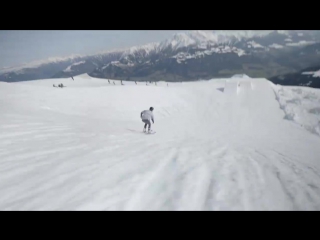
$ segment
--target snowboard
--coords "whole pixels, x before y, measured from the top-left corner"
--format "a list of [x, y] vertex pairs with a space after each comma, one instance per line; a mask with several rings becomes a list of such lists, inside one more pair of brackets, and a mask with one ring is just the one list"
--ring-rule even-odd
[[142, 133], [149, 134], [155, 134], [157, 132], [154, 131], [150, 131], [152, 132], [144, 132]]

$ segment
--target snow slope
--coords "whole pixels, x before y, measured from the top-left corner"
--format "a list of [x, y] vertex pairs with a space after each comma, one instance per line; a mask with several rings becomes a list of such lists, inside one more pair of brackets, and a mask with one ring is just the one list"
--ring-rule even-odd
[[[283, 97], [278, 94], [279, 87], [264, 79], [237, 78], [181, 83], [158, 82], [157, 85], [124, 81], [124, 87], [118, 82], [91, 78], [86, 74], [70, 79], [56, 79], [11, 83], [0, 83], [0, 210], [320, 210], [320, 136], [311, 133], [293, 121], [285, 120], [285, 112], [279, 103]], [[158, 132], [154, 135], [142, 134], [143, 124], [139, 118], [140, 111], [154, 106], [155, 124], [151, 127]], [[51, 86], [62, 82], [67, 87], [62, 89]], [[314, 92], [314, 97], [320, 100], [320, 92]], [[297, 104], [297, 109], [304, 107]]]

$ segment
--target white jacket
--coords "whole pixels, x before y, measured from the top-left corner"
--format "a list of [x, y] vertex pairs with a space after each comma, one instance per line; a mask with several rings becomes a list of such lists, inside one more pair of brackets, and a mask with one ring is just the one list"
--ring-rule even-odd
[[144, 120], [148, 120], [154, 122], [154, 116], [152, 111], [149, 110], [145, 110], [141, 112], [141, 119]]

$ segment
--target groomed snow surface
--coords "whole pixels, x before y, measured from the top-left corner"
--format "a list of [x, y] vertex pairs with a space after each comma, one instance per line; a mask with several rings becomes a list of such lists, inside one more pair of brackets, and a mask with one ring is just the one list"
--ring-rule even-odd
[[[158, 85], [123, 81], [123, 86], [118, 82], [92, 78], [87, 75], [80, 75], [70, 79], [51, 79], [12, 83], [0, 83], [0, 210], [320, 210], [320, 155], [319, 116], [320, 90], [303, 87], [283, 87], [275, 85], [264, 79], [241, 78], [221, 79], [206, 81], [174, 83], [158, 82]], [[140, 111], [154, 106], [155, 123], [152, 127], [157, 134], [149, 135], [142, 133], [143, 125], [140, 119]], [[66, 88], [55, 88], [61, 82]]]

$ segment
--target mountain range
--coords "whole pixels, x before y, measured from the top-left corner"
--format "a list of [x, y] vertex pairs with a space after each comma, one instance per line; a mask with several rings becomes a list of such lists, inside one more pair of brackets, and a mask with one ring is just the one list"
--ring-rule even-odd
[[320, 63], [319, 65], [311, 67], [309, 67], [300, 71], [296, 73], [292, 73], [278, 76], [276, 76], [269, 79], [274, 83], [286, 86], [286, 85], [297, 86], [306, 86], [314, 88], [320, 88]]
[[[49, 78], [60, 78], [87, 73], [92, 77], [139, 81], [191, 81], [201, 79], [209, 79], [223, 77], [229, 77], [235, 74], [242, 73], [252, 77], [259, 77], [266, 78], [276, 82], [282, 77], [297, 74], [305, 69], [319, 65], [320, 59], [320, 31], [308, 31], [304, 30], [284, 31], [276, 30], [257, 33], [253, 31], [191, 31], [177, 33], [170, 38], [160, 42], [102, 53], [88, 56], [77, 56], [61, 59], [57, 59], [34, 63], [19, 67], [0, 70], [0, 81], [13, 82]], [[294, 85], [303, 85], [307, 82], [299, 82], [293, 81]], [[290, 84], [290, 79], [285, 82]]]

